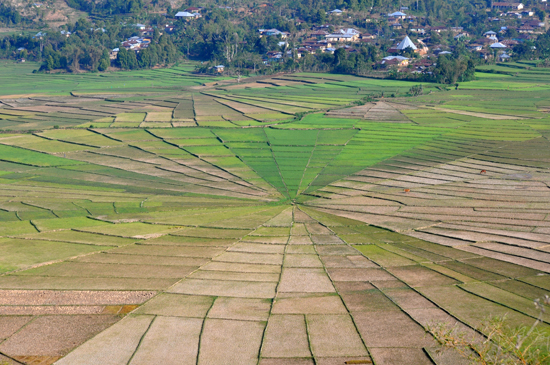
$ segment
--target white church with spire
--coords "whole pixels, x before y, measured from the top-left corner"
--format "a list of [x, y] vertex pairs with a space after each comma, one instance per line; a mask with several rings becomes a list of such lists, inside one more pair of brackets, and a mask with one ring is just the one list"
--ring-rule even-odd
[[400, 53], [409, 49], [416, 53], [420, 54], [422, 55], [427, 53], [428, 49], [421, 41], [417, 41], [419, 45], [419, 46], [415, 45], [413, 41], [407, 36], [395, 46], [388, 49], [389, 54], [390, 53]]

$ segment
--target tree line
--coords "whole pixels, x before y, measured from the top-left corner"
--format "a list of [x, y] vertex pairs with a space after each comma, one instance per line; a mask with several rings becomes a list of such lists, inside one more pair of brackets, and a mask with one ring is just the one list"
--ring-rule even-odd
[[98, 2], [90, 0], [65, 0], [70, 7], [82, 11], [92, 14], [107, 15], [113, 15], [135, 13], [141, 12], [144, 8], [145, 4], [143, 0], [110, 0], [98, 1]]
[[181, 55], [168, 34], [161, 35], [157, 31], [153, 37], [153, 41], [149, 47], [142, 50], [137, 54], [132, 51], [127, 51], [121, 47], [121, 41], [133, 36], [139, 35], [139, 31], [134, 27], [117, 24], [100, 22], [93, 24], [86, 20], [82, 19], [65, 28], [72, 34], [68, 37], [59, 32], [51, 31], [41, 37], [30, 35], [9, 35], [0, 40], [0, 58], [27, 59], [33, 61], [42, 62], [39, 71], [65, 70], [73, 72], [84, 71], [104, 71], [112, 64], [108, 53], [115, 48], [121, 48], [120, 58], [114, 61], [115, 65], [124, 69], [148, 68], [157, 65], [174, 63]]

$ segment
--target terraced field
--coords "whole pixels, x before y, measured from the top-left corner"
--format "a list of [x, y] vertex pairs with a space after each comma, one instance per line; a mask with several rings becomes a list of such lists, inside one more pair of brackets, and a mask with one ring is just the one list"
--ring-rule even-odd
[[[0, 362], [11, 364], [321, 364], [468, 364], [457, 351], [441, 346], [428, 329], [444, 323], [478, 342], [490, 335], [482, 325], [491, 316], [505, 316], [511, 327], [532, 325], [539, 314], [532, 302], [550, 292], [550, 228], [549, 117], [550, 80], [539, 70], [523, 70], [515, 76], [480, 73], [478, 79], [452, 90], [425, 84], [425, 95], [413, 98], [405, 94], [414, 83], [323, 74], [276, 75], [240, 80], [194, 76], [189, 65], [160, 70], [94, 75], [43, 75], [30, 73], [27, 65], [1, 64], [0, 115]], [[549, 334], [550, 320], [545, 313], [538, 327], [544, 335]]]

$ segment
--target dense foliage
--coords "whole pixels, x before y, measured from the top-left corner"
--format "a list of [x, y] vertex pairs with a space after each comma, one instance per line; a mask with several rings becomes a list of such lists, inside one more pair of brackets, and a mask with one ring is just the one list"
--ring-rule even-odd
[[143, 10], [144, 4], [143, 0], [108, 0], [97, 2], [90, 0], [66, 0], [67, 4], [71, 7], [79, 10], [94, 14], [111, 15], [132, 13], [136, 13]]
[[475, 64], [471, 58], [466, 59], [459, 57], [450, 57], [446, 55], [443, 55], [438, 58], [437, 64], [433, 72], [433, 76], [436, 82], [447, 84], [454, 84], [457, 82], [468, 81], [474, 79], [475, 68]]
[[167, 64], [175, 62], [177, 58], [177, 52], [176, 48], [167, 37], [161, 37], [159, 44], [154, 44], [136, 54], [135, 52], [121, 48], [117, 55], [116, 64], [119, 67], [126, 70], [152, 67], [159, 64]]
[[[120, 40], [139, 34], [136, 28], [112, 24], [99, 24], [100, 28], [95, 28], [91, 23], [85, 20], [79, 20], [73, 25], [69, 25], [67, 30], [72, 33], [69, 38], [58, 32], [52, 32], [42, 37], [27, 35], [14, 35], [4, 37], [0, 42], [0, 57], [4, 58], [11, 57], [22, 58], [42, 62], [41, 70], [48, 71], [59, 69], [74, 71], [86, 70], [91, 71], [104, 71], [110, 66], [109, 51], [120, 46]], [[130, 69], [150, 67], [160, 64], [167, 64], [175, 62], [178, 57], [176, 48], [168, 35], [161, 36], [157, 33], [153, 44], [147, 49], [141, 51], [138, 56], [133, 52], [127, 52], [133, 54], [128, 61], [117, 62], [122, 69]]]
[[16, 25], [22, 22], [22, 18], [19, 12], [15, 9], [6, 4], [0, 3], [0, 25], [4, 25], [8, 26], [12, 25]]

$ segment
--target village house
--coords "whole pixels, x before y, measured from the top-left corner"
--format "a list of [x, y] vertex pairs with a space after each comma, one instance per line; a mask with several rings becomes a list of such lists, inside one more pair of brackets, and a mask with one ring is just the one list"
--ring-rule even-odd
[[362, 34], [361, 35], [361, 39], [364, 40], [371, 40], [376, 39], [376, 35], [375, 35], [368, 33], [364, 33]]
[[519, 3], [499, 2], [494, 2], [493, 4], [492, 2], [492, 7], [496, 9], [503, 10], [513, 9], [514, 10], [521, 10], [524, 8], [524, 4], [523, 3]]
[[388, 57], [384, 57], [381, 61], [380, 64], [387, 66], [408, 66], [409, 64], [409, 58], [401, 56], [386, 56]]
[[518, 32], [520, 33], [541, 34], [545, 31], [545, 23], [538, 20], [530, 20], [525, 22], [518, 28]]
[[315, 31], [311, 33], [310, 34], [311, 37], [316, 39], [318, 40], [325, 39], [328, 34], [329, 36], [329, 33], [323, 30], [318, 30], [320, 31]]
[[508, 47], [512, 47], [519, 44], [519, 42], [515, 40], [511, 39], [505, 39], [500, 42]]
[[126, 49], [127, 50], [135, 50], [139, 48], [140, 48], [140, 46], [137, 42], [133, 41], [125, 41], [121, 43], [122, 47]]
[[541, 21], [533, 19], [534, 20], [529, 20], [524, 22], [522, 25], [526, 25], [530, 26], [534, 28], [543, 28], [545, 27], [545, 23]]
[[357, 30], [353, 28], [344, 28], [337, 31], [338, 32], [346, 34], [350, 34], [361, 35], [361, 33]]
[[341, 16], [343, 12], [344, 11], [337, 9], [335, 9], [329, 12], [330, 15]]
[[335, 34], [330, 34], [326, 36], [326, 40], [330, 42], [354, 42], [358, 40], [358, 35], [349, 34], [337, 33], [333, 33]]
[[193, 19], [197, 19], [201, 17], [202, 17], [200, 13], [192, 13], [185, 11], [181, 11], [177, 13], [176, 13], [175, 17], [178, 19], [183, 19], [188, 20]]
[[477, 43], [473, 43], [468, 45], [468, 49], [472, 51], [481, 51], [483, 47], [483, 45]]
[[298, 47], [300, 48], [296, 49], [296, 54], [297, 58], [301, 58], [302, 57], [306, 54], [313, 54], [316, 52], [313, 52], [310, 50], [304, 47]]
[[447, 27], [443, 26], [434, 26], [436, 27], [431, 27], [430, 30], [431, 31], [438, 33], [445, 32], [443, 31], [448, 31], [449, 29]]
[[433, 61], [427, 58], [423, 58], [421, 59], [416, 61], [411, 65], [415, 68], [415, 73], [425, 73], [428, 69], [434, 65]]
[[337, 31], [332, 34], [329, 34], [325, 37], [328, 42], [356, 42], [359, 40], [360, 32], [352, 28], [344, 28], [346, 29], [341, 29]]
[[425, 35], [426, 33], [426, 29], [424, 28], [410, 28], [409, 31], [415, 33], [417, 33], [421, 35]]
[[332, 43], [331, 43], [326, 40], [325, 40], [308, 39], [302, 43], [302, 46], [314, 53], [318, 50], [323, 51], [327, 48], [332, 47]]
[[266, 54], [267, 59], [268, 64], [269, 63], [278, 62], [282, 62], [283, 60], [283, 52], [277, 51], [271, 51]]
[[522, 12], [514, 11], [508, 11], [510, 12], [502, 13], [499, 15], [502, 17], [508, 17], [518, 19], [520, 19], [524, 16], [520, 13]]
[[397, 12], [393, 12], [395, 13], [388, 14], [388, 18], [394, 20], [401, 20], [405, 19], [407, 15], [404, 13], [399, 11]]
[[259, 29], [260, 37], [260, 38], [263, 36], [279, 36], [283, 39], [285, 39], [291, 34], [287, 32], [282, 32], [276, 29]]
[[360, 41], [361, 43], [371, 45], [376, 45], [377, 43], [375, 39], [365, 38], [361, 38]]
[[109, 52], [109, 56], [110, 60], [116, 60], [119, 52], [120, 50], [119, 48], [115, 48]]
[[329, 31], [330, 28], [335, 26], [329, 24], [326, 24], [322, 25], [314, 25], [312, 28], [313, 31]]
[[151, 41], [151, 38], [134, 36], [130, 38], [122, 43], [122, 47], [123, 47], [127, 50], [131, 50], [138, 51], [141, 49], [146, 48], [150, 45]]
[[499, 42], [497, 42], [490, 45], [491, 50], [492, 49], [496, 49], [495, 50], [507, 48], [507, 46]]
[[401, 29], [403, 28], [400, 22], [396, 20], [396, 21], [389, 23], [390, 28], [395, 30], [397, 29]]
[[491, 54], [490, 52], [484, 49], [483, 49], [478, 52], [479, 57], [484, 60], [487, 60]]
[[462, 40], [469, 37], [469, 34], [466, 32], [462, 32], [464, 33], [460, 33], [455, 36], [454, 37], [455, 40]]
[[141, 31], [141, 35], [144, 36], [153, 36], [154, 32], [154, 28], [150, 27], [147, 27]]
[[352, 48], [354, 47], [348, 45], [344, 45], [343, 47], [346, 52], [349, 53], [356, 53], [358, 52], [356, 48]]
[[185, 12], [188, 12], [193, 14], [198, 13], [200, 13], [202, 9], [203, 8], [197, 7], [190, 7], [186, 9], [185, 8]]

